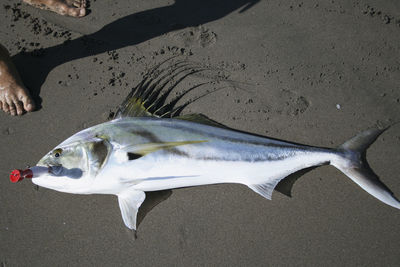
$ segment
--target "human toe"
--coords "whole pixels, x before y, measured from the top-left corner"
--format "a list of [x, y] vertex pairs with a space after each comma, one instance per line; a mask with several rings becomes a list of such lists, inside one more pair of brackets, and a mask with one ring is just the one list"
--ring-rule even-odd
[[68, 4], [62, 3], [59, 4], [57, 9], [60, 14], [64, 15], [68, 15], [74, 17], [81, 17], [86, 15], [86, 9], [85, 11], [86, 2], [85, 5], [82, 5], [82, 1], [78, 0], [72, 0], [72, 3]]
[[80, 7], [85, 8], [86, 6], [86, 1], [80, 0], [74, 0], [72, 4], [74, 6], [78, 8], [82, 8]]
[[6, 102], [2, 102], [2, 110], [7, 113], [10, 113], [8, 104]]
[[86, 9], [84, 7], [80, 7], [78, 8], [68, 8], [67, 13], [69, 15], [75, 17], [82, 17], [86, 15]]
[[19, 101], [17, 102], [21, 103], [22, 101], [23, 108], [25, 111], [30, 112], [34, 110], [35, 109], [35, 105], [34, 102], [30, 96], [30, 95], [25, 92], [19, 96]]
[[24, 112], [23, 104], [19, 101], [16, 98], [13, 103], [16, 109], [17, 116], [18, 114], [19, 116], [23, 114]]
[[11, 101], [7, 103], [9, 108], [9, 113], [13, 116], [17, 115], [17, 113], [16, 108], [13, 102]]

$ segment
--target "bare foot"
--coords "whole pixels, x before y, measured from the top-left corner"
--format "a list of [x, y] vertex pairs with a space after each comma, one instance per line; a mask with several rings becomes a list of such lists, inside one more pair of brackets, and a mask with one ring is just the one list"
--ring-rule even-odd
[[25, 111], [29, 112], [34, 110], [35, 106], [33, 101], [28, 91], [23, 84], [19, 75], [13, 63], [12, 62], [7, 50], [0, 44], [0, 109], [12, 115], [22, 115]]
[[23, 0], [23, 2], [24, 2], [35, 7], [43, 9], [52, 11], [62, 15], [67, 15], [75, 17], [82, 17], [86, 15], [86, 0]]

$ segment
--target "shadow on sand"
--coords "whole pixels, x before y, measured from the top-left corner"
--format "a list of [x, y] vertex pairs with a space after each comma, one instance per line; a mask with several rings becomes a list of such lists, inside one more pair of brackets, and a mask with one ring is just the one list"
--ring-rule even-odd
[[28, 87], [40, 107], [40, 89], [50, 71], [61, 64], [77, 59], [95, 55], [114, 50], [138, 44], [172, 31], [196, 26], [220, 19], [234, 11], [244, 12], [261, 0], [176, 0], [175, 3], [169, 6], [161, 7], [132, 14], [112, 22], [93, 34], [87, 35], [56, 46], [46, 48], [42, 51], [43, 56], [39, 57], [35, 57], [30, 53], [21, 52], [13, 57], [24, 82]]

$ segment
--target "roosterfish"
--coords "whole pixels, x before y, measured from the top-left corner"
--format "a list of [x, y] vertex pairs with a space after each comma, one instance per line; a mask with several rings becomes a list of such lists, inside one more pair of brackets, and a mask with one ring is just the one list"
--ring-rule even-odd
[[[234, 130], [220, 124], [201, 114], [177, 115], [186, 104], [173, 108], [177, 101], [166, 104], [166, 96], [183, 78], [205, 70], [184, 62], [178, 62], [173, 65], [173, 69], [167, 72], [159, 70], [161, 63], [152, 70], [132, 91], [119, 107], [112, 120], [83, 130], [71, 136], [46, 154], [30, 171], [29, 177], [35, 185], [63, 192], [77, 194], [112, 194], [117, 196], [123, 220], [127, 228], [136, 230], [138, 210], [146, 197], [145, 192], [204, 185], [227, 183], [243, 184], [266, 199], [271, 199], [272, 192], [278, 183], [287, 176], [302, 170], [323, 165], [332, 165], [370, 194], [384, 203], [400, 210], [400, 203], [393, 194], [370, 168], [366, 160], [366, 150], [386, 128], [373, 128], [360, 133], [336, 148], [325, 148], [299, 144], [260, 136]], [[165, 94], [160, 91], [172, 82]], [[155, 74], [158, 78], [152, 79]]]

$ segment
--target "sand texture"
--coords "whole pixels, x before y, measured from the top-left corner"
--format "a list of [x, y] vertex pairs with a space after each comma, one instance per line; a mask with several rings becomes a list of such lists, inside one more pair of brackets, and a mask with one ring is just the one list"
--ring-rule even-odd
[[[180, 189], [162, 193], [163, 201], [146, 214], [138, 227], [137, 238], [124, 226], [116, 197], [107, 195], [73, 195], [36, 187], [29, 181], [11, 184], [8, 177], [10, 170], [33, 165], [46, 153], [69, 136], [80, 130], [104, 121], [151, 67], [172, 56], [177, 56], [215, 68], [221, 77], [241, 83], [242, 89], [227, 88], [208, 95], [189, 105], [184, 112], [200, 112], [219, 122], [236, 129], [290, 141], [318, 146], [335, 147], [359, 132], [377, 124], [386, 124], [400, 121], [400, 2], [396, 0], [373, 1], [339, 0], [332, 1], [208, 0], [90, 0], [90, 15], [80, 19], [63, 17], [22, 4], [17, 0], [2, 0], [0, 8], [0, 42], [9, 49], [25, 83], [33, 93], [41, 109], [21, 117], [12, 117], [0, 111], [0, 266], [298, 266], [398, 266], [400, 259], [400, 211], [385, 205], [366, 193], [332, 166], [326, 166], [315, 169], [302, 176], [293, 186], [291, 198], [274, 191], [272, 201], [265, 200], [245, 186], [228, 184]], [[367, 157], [371, 166], [389, 188], [400, 197], [400, 123], [383, 134], [368, 151]], [[189, 78], [183, 87], [193, 84]]]

